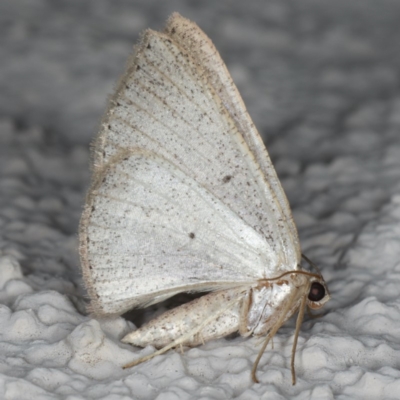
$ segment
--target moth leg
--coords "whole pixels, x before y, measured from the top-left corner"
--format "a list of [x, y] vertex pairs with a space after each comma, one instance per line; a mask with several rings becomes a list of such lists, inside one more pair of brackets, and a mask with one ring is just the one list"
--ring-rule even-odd
[[[256, 345], [257, 347], [263, 343], [266, 339], [266, 337], [265, 336], [258, 338], [258, 340], [256, 341]], [[273, 337], [270, 339], [271, 343], [271, 348], [274, 349], [274, 346]], [[268, 333], [267, 336], [268, 338]]]
[[[254, 363], [252, 368], [251, 375], [253, 382], [258, 383], [259, 382], [256, 376], [256, 372], [258, 365], [265, 350], [269, 342], [274, 336], [285, 321], [287, 317], [287, 314], [292, 306], [295, 299], [297, 295], [297, 290], [293, 290], [290, 296], [284, 309], [282, 310], [279, 318], [269, 332], [259, 353]], [[294, 366], [294, 359], [293, 364]]]
[[141, 357], [127, 364], [126, 364], [121, 368], [125, 369], [130, 368], [164, 353], [173, 348], [184, 344], [190, 340], [194, 336], [200, 333], [203, 328], [214, 321], [220, 316], [242, 300], [240, 297], [234, 299], [227, 303], [227, 305], [216, 312], [213, 313], [201, 323], [192, 329], [187, 332], [186, 334], [182, 335], [167, 345], [156, 351], [146, 356]]
[[291, 363], [292, 381], [292, 385], [295, 385], [296, 381], [295, 368], [294, 362], [295, 364], [295, 356], [298, 338], [299, 333], [303, 319], [304, 315], [305, 307], [306, 309], [307, 296], [303, 296], [301, 300], [301, 304], [300, 304], [298, 316], [296, 322], [296, 326], [294, 340], [292, 348]]
[[204, 336], [203, 336], [202, 332], [198, 332], [196, 335], [195, 341], [198, 342], [203, 345], [205, 344]]
[[326, 313], [313, 314], [311, 311], [310, 307], [307, 306], [307, 316], [312, 319], [320, 318], [324, 316], [325, 314]]
[[205, 343], [204, 337], [202, 333], [200, 332], [197, 334], [199, 339], [200, 340], [202, 345], [206, 344]]

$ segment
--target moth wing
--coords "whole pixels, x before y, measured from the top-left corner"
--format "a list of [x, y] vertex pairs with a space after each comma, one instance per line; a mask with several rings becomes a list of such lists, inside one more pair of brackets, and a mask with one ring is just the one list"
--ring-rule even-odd
[[[263, 144], [223, 63], [210, 40], [196, 25], [175, 14], [168, 23], [166, 34], [147, 30], [134, 57], [130, 62], [111, 100], [98, 137], [94, 145], [93, 184], [88, 197], [89, 204], [94, 199], [98, 183], [106, 175], [114, 163], [119, 163], [126, 151], [155, 155], [183, 173], [233, 214], [260, 237], [264, 243], [264, 263], [258, 263], [248, 270], [247, 263], [242, 266], [242, 278], [254, 273], [254, 279], [273, 277], [284, 271], [297, 269], [301, 254], [296, 230], [287, 201]], [[92, 220], [86, 212], [82, 218], [80, 239], [81, 255], [86, 284], [90, 290], [90, 276], [99, 268], [95, 263], [89, 269], [91, 229]], [[191, 268], [190, 254], [185, 254], [186, 260], [172, 271], [185, 277], [187, 270]], [[150, 292], [155, 302], [168, 296], [163, 288], [162, 293]], [[139, 295], [130, 293], [138, 298], [136, 302], [139, 306], [149, 302]], [[180, 286], [175, 286], [171, 284], [169, 288], [171, 295], [182, 290]], [[187, 44], [192, 40], [201, 45], [202, 52]], [[218, 259], [214, 258], [210, 260], [210, 268], [219, 268]], [[137, 274], [132, 270], [131, 280], [139, 279]], [[214, 282], [214, 276], [211, 272], [207, 282]], [[222, 283], [230, 280], [229, 276], [220, 278]], [[128, 236], [133, 241], [138, 241], [131, 232]], [[92, 303], [97, 302], [91, 293]], [[120, 273], [115, 265], [115, 275]], [[208, 252], [210, 247], [202, 250]]]
[[288, 201], [276, 173], [262, 139], [258, 132], [247, 111], [245, 105], [237, 88], [233, 81], [225, 64], [212, 42], [195, 23], [183, 17], [178, 13], [174, 13], [168, 20], [165, 30], [184, 51], [189, 52], [197, 64], [202, 66], [206, 72], [208, 82], [213, 86], [214, 90], [218, 95], [253, 155], [269, 185], [279, 205], [281, 211], [285, 218], [285, 222], [291, 232], [292, 244], [297, 250], [297, 256], [300, 260], [301, 254], [297, 230]]
[[253, 283], [262, 268], [277, 257], [265, 239], [228, 207], [205, 188], [175, 165], [154, 153], [124, 150], [102, 170], [91, 190], [84, 212], [81, 232], [83, 272], [92, 302], [91, 307], [96, 314], [122, 313], [132, 308], [152, 304], [182, 291], [209, 290]]

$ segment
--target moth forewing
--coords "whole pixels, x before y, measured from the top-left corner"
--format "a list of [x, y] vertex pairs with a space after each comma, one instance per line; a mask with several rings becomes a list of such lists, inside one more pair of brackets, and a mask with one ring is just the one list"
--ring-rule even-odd
[[244, 140], [248, 146], [257, 164], [271, 189], [278, 204], [290, 231], [290, 247], [296, 254], [297, 258], [300, 258], [300, 249], [298, 235], [287, 199], [265, 147], [263, 141], [249, 115], [239, 92], [231, 77], [227, 68], [216, 48], [204, 32], [193, 22], [174, 12], [168, 20], [165, 30], [174, 41], [193, 57], [197, 64], [205, 71], [208, 80], [221, 99], [227, 111], [234, 120]]

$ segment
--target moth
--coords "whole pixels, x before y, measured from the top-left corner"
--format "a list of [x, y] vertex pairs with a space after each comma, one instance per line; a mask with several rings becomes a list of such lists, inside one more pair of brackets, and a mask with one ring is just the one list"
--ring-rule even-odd
[[257, 383], [256, 368], [268, 343], [285, 321], [298, 311], [291, 365], [293, 385], [295, 381], [294, 359], [299, 329], [306, 309], [320, 309], [329, 299], [329, 292], [321, 274], [302, 269], [299, 239], [288, 202], [262, 140], [253, 123], [223, 61], [211, 41], [196, 24], [175, 13], [168, 19], [164, 32], [146, 31], [111, 99], [93, 148], [92, 180], [80, 224], [80, 256], [84, 281], [90, 298], [90, 311], [96, 315], [122, 314], [130, 309], [151, 306], [182, 292], [208, 292], [201, 297], [164, 313], [123, 338], [123, 342], [142, 347], [151, 345], [159, 349], [150, 355], [137, 359], [125, 367], [133, 366], [176, 347], [193, 346], [237, 332], [244, 337], [254, 336], [266, 338], [252, 369], [252, 379]]

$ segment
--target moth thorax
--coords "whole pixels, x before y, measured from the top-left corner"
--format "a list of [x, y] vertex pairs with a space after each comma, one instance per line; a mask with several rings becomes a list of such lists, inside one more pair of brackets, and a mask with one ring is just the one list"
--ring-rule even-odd
[[282, 279], [278, 281], [266, 282], [250, 289], [246, 300], [243, 304], [242, 315], [242, 323], [240, 329], [241, 336], [247, 336], [251, 334], [258, 336], [265, 335], [268, 330], [274, 325], [280, 316], [281, 310], [285, 309], [291, 290], [293, 290], [293, 283], [288, 279]]

